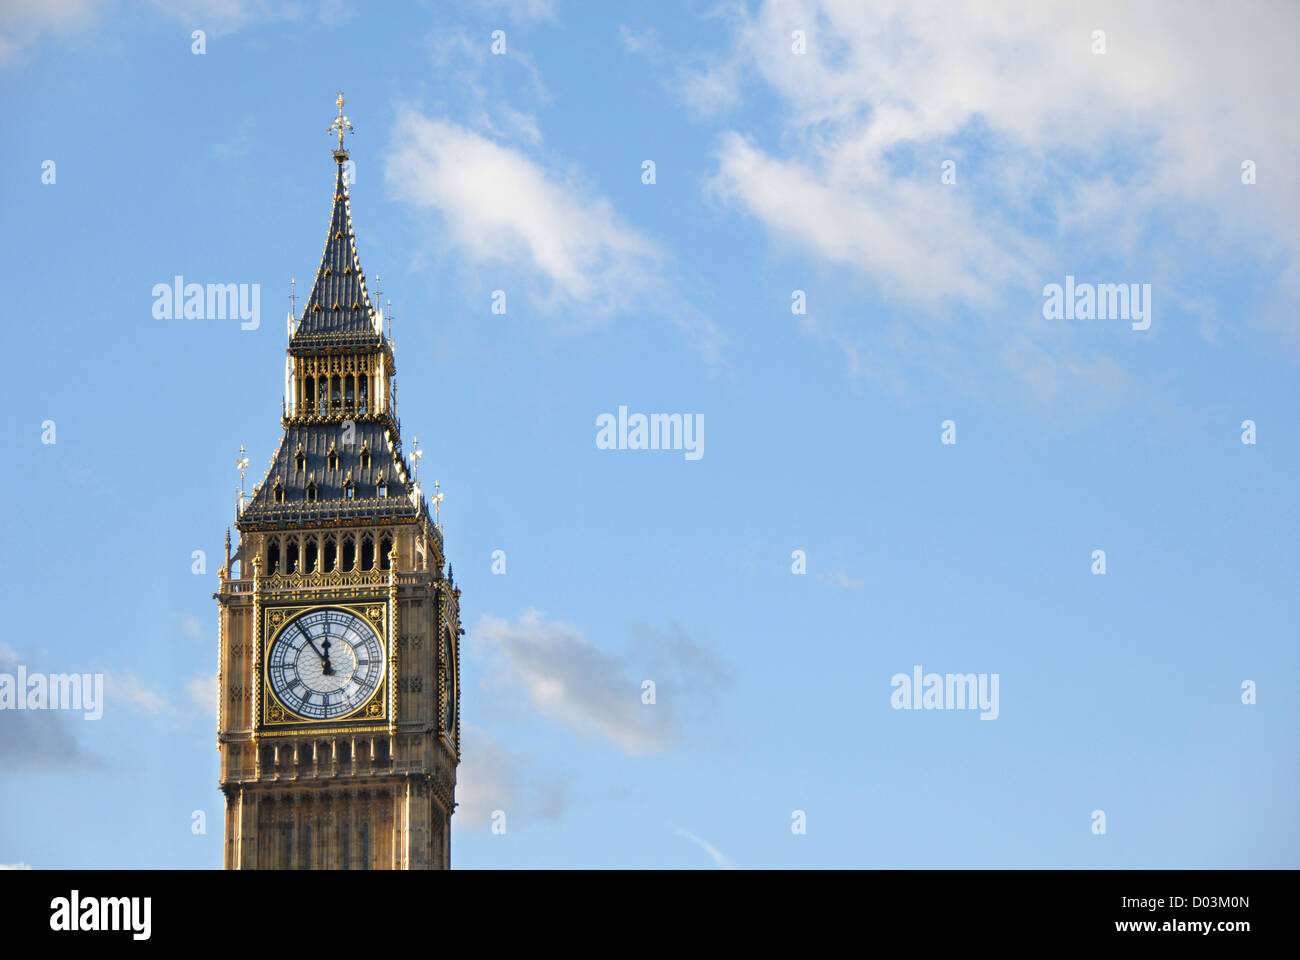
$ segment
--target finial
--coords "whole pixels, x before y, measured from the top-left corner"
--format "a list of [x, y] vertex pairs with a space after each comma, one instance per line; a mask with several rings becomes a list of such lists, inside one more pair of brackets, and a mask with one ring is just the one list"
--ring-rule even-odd
[[418, 437], [413, 437], [413, 447], [411, 455], [413, 462], [413, 470], [412, 477], [413, 481], [418, 479], [418, 474], [419, 460], [423, 457], [423, 452], [418, 449]]
[[291, 307], [290, 316], [296, 320], [296, 294], [295, 290], [296, 282], [295, 278], [291, 277], [291, 291], [289, 298], [291, 301]]
[[435, 480], [435, 494], [430, 498], [435, 507], [435, 525], [441, 532], [440, 517], [440, 503], [444, 500], [444, 496], [439, 491], [439, 482]]
[[344, 98], [340, 90], [336, 102], [338, 110], [338, 115], [331, 123], [327, 132], [332, 133], [337, 132], [338, 140], [338, 148], [334, 155], [336, 161], [340, 163], [347, 158], [347, 152], [343, 147], [344, 132], [353, 133], [355, 132], [347, 117], [343, 114]]
[[237, 462], [237, 466], [240, 472], [240, 485], [239, 494], [240, 512], [242, 512], [245, 497], [244, 488], [245, 470], [250, 463], [249, 459], [246, 455], [244, 445], [241, 444], [240, 454], [240, 458]]

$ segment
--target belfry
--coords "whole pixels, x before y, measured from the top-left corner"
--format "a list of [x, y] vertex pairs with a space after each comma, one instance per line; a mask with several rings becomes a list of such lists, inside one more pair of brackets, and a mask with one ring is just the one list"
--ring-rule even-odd
[[229, 533], [219, 582], [219, 720], [220, 786], [225, 796], [225, 868], [230, 869], [422, 869], [450, 867], [450, 826], [459, 756], [459, 596], [444, 556], [442, 532], [417, 481], [419, 452], [404, 454], [395, 403], [395, 357], [379, 305], [371, 300], [357, 252], [350, 210], [344, 132], [351, 132], [340, 92], [330, 132], [338, 135], [332, 213], [321, 262], [300, 316], [290, 311], [282, 439], [265, 477], [237, 510], [238, 547], [232, 554]]

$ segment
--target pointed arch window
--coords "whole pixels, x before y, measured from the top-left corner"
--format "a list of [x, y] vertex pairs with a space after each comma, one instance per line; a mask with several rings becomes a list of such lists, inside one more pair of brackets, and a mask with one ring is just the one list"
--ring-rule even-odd
[[345, 481], [343, 489], [344, 493], [344, 500], [350, 500], [354, 499], [354, 486], [350, 478]]
[[337, 451], [332, 446], [327, 456], [328, 469], [333, 470], [337, 470], [339, 467], [339, 459]]
[[376, 493], [377, 497], [384, 498], [388, 496], [388, 486], [385, 478], [381, 477], [377, 484]]
[[295, 468], [298, 472], [305, 470], [306, 462], [306, 458], [304, 453], [300, 446], [295, 455]]
[[[371, 456], [368, 445], [362, 447], [360, 454], [360, 462], [362, 469], [370, 469], [371, 465]], [[364, 401], [364, 390], [363, 392], [363, 403]]]
[[285, 494], [283, 485], [278, 479], [273, 490], [275, 503], [285, 503]]
[[308, 502], [316, 502], [318, 498], [318, 492], [317, 487], [314, 481], [308, 483], [306, 490], [306, 498]]

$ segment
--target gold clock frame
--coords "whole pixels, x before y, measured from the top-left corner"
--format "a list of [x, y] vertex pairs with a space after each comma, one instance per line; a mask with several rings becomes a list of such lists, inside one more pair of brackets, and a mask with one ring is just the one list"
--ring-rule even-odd
[[[371, 600], [353, 603], [333, 602], [299, 603], [268, 605], [262, 610], [260, 665], [257, 675], [258, 695], [262, 706], [260, 724], [262, 733], [329, 732], [323, 728], [336, 724], [345, 724], [344, 730], [360, 731], [386, 729], [389, 720], [387, 691], [390, 680], [388, 602], [378, 597]], [[357, 616], [373, 630], [380, 643], [384, 658], [383, 675], [375, 691], [360, 707], [345, 716], [326, 719], [307, 718], [295, 713], [282, 703], [273, 691], [269, 678], [269, 655], [273, 645], [287, 626], [303, 614], [326, 609], [337, 609]]]

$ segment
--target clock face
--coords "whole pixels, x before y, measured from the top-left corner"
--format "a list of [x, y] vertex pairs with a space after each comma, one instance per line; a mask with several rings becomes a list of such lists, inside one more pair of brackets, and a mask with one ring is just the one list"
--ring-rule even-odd
[[268, 680], [275, 695], [287, 709], [304, 718], [316, 720], [336, 720], [359, 710], [378, 689], [384, 675], [384, 651], [378, 635], [360, 616], [340, 608], [321, 608], [301, 615], [290, 621], [278, 634], [270, 649], [267, 662]]

